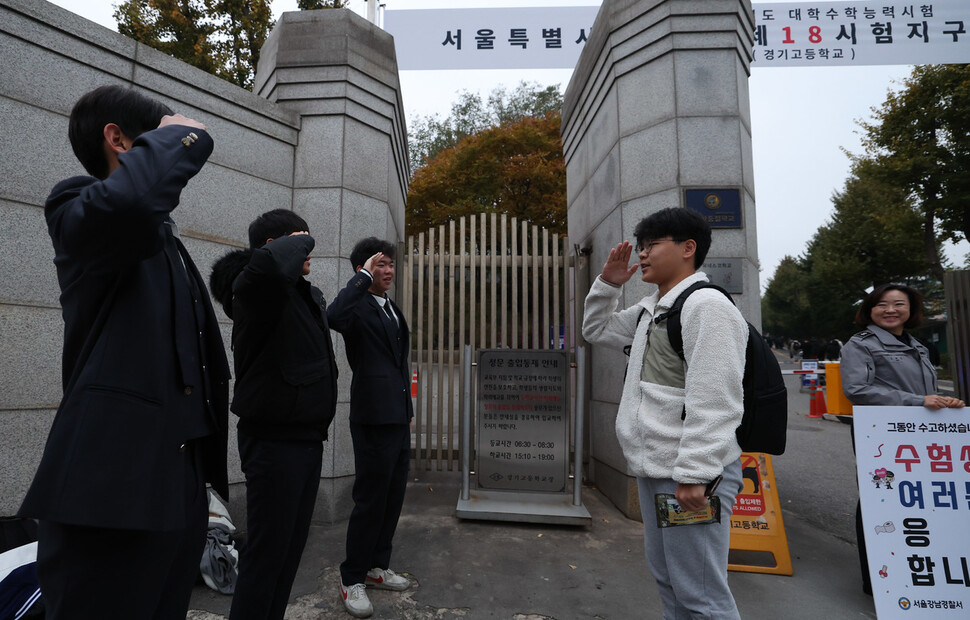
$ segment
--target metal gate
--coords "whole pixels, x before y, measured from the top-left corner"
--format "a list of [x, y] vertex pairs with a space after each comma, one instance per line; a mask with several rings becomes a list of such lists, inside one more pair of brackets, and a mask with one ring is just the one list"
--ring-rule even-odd
[[953, 377], [957, 397], [966, 401], [970, 395], [970, 270], [945, 272], [944, 283], [946, 295], [948, 357], [950, 361], [950, 370]]
[[575, 298], [574, 257], [567, 238], [501, 213], [467, 216], [408, 238], [398, 262], [399, 297], [411, 329], [411, 365], [416, 377], [415, 412], [412, 446], [416, 470], [453, 470], [460, 464], [460, 407], [464, 395], [460, 376], [464, 345], [470, 345], [475, 356], [480, 348], [549, 349], [574, 349], [577, 313], [567, 300]]

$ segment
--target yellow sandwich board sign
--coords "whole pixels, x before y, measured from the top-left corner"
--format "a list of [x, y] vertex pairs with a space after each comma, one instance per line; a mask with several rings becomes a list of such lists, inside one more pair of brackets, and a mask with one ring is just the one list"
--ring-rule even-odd
[[770, 455], [759, 453], [742, 453], [741, 458], [743, 478], [743, 488], [737, 496], [732, 513], [729, 563], [728, 568], [735, 571], [793, 575], [793, 570]]

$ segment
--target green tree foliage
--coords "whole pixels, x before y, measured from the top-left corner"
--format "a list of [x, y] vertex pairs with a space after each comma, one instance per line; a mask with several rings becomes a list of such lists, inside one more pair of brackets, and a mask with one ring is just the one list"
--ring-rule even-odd
[[216, 73], [218, 68], [214, 40], [215, 26], [208, 17], [211, 7], [211, 0], [127, 0], [116, 7], [114, 14], [119, 33], [150, 46], [210, 73]]
[[818, 229], [801, 258], [786, 257], [769, 282], [762, 303], [765, 330], [790, 336], [845, 336], [853, 332], [851, 321], [860, 299], [870, 287], [890, 281], [909, 283], [924, 292], [931, 315], [941, 308], [941, 283], [946, 263], [941, 257], [941, 242], [968, 238], [970, 229], [970, 114], [970, 65], [917, 66], [898, 92], [890, 92], [885, 103], [874, 111], [873, 123], [860, 123], [864, 130], [865, 155], [853, 158], [852, 172], [843, 189], [833, 196], [834, 211], [831, 220]]
[[944, 267], [941, 261], [938, 240], [942, 238], [951, 240], [970, 239], [970, 149], [970, 65], [926, 65], [916, 67], [899, 92], [890, 92], [885, 103], [875, 113], [875, 123], [861, 123], [866, 132], [864, 143], [869, 157], [879, 162], [889, 177], [910, 193], [922, 217], [922, 257], [935, 278], [942, 280]]
[[452, 105], [449, 115], [443, 119], [436, 115], [411, 119], [409, 135], [409, 161], [412, 173], [443, 151], [457, 145], [462, 139], [494, 126], [502, 125], [530, 117], [542, 117], [551, 112], [561, 112], [562, 95], [557, 86], [542, 87], [536, 83], [521, 82], [511, 93], [502, 87], [494, 89], [485, 100], [478, 94], [463, 91]]
[[768, 281], [762, 300], [762, 320], [764, 331], [774, 334], [798, 338], [803, 332], [803, 327], [811, 311], [806, 290], [807, 272], [803, 270], [798, 260], [787, 254], [779, 264], [774, 274]]
[[345, 8], [348, 4], [350, 0], [298, 0], [297, 5], [300, 10], [311, 10], [335, 8]]
[[808, 253], [816, 277], [847, 291], [854, 299], [859, 299], [870, 287], [890, 281], [911, 279], [927, 274], [926, 265], [921, 259], [921, 220], [905, 188], [893, 183], [877, 161], [857, 160], [852, 167], [852, 174], [841, 192], [835, 193], [832, 199], [834, 210], [831, 221], [819, 229], [809, 244]]
[[415, 234], [465, 215], [481, 213], [505, 213], [547, 228], [552, 232], [566, 233], [566, 189], [565, 166], [560, 135], [561, 116], [558, 110], [539, 117], [527, 117], [483, 130], [462, 139], [453, 147], [439, 152], [414, 174], [408, 196], [406, 218], [408, 234]]
[[929, 273], [922, 257], [921, 218], [905, 188], [891, 182], [880, 162], [860, 158], [853, 165], [852, 174], [841, 191], [832, 196], [834, 211], [830, 221], [820, 227], [811, 240], [804, 255], [797, 259], [786, 256], [769, 282], [762, 303], [764, 328], [770, 332], [795, 337], [814, 336], [829, 338], [836, 335], [844, 338], [854, 331], [852, 321], [859, 301], [872, 286], [891, 281], [915, 283]]
[[273, 24], [270, 6], [271, 0], [218, 0], [215, 4], [216, 11], [222, 18], [219, 22], [221, 36], [217, 45], [217, 58], [220, 62], [220, 67], [215, 74], [246, 89], [252, 89], [261, 49]]
[[[252, 88], [261, 49], [274, 22], [271, 13], [271, 0], [125, 0], [116, 7], [114, 15], [120, 33], [245, 88]], [[299, 0], [298, 5], [302, 10], [345, 7], [348, 0]]]

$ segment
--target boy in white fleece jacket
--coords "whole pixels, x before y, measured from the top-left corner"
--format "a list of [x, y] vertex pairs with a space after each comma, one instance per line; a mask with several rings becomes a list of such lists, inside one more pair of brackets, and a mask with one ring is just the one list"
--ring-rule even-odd
[[[743, 415], [742, 383], [748, 327], [737, 308], [719, 291], [705, 287], [688, 296], [681, 312], [684, 361], [676, 354], [668, 339], [665, 321], [655, 322], [690, 284], [708, 279], [698, 270], [711, 245], [711, 228], [701, 216], [686, 208], [670, 208], [649, 215], [635, 227], [639, 263], [629, 266], [633, 248], [626, 240], [610, 251], [609, 258], [586, 298], [583, 337], [591, 343], [622, 348], [630, 346], [628, 368], [616, 420], [616, 433], [630, 470], [637, 476], [644, 530], [646, 558], [660, 590], [665, 620], [686, 618], [728, 620], [741, 618], [726, 579], [731, 510], [741, 486], [740, 448], [734, 435]], [[720, 522], [659, 528], [655, 495], [672, 493], [682, 510], [703, 510], [707, 505], [706, 486], [720, 476], [724, 477], [715, 492], [720, 501]], [[621, 288], [639, 270], [643, 281], [657, 285], [658, 291], [625, 310], [616, 311]]]

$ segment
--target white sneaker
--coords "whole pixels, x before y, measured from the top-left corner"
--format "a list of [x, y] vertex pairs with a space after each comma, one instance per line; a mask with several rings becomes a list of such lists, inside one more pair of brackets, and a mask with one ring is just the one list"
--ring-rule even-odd
[[373, 607], [365, 591], [365, 584], [359, 583], [347, 587], [341, 582], [340, 587], [343, 603], [345, 608], [352, 616], [360, 618], [366, 618], [372, 615], [373, 611]]
[[372, 587], [397, 591], [403, 591], [408, 589], [411, 585], [409, 580], [389, 569], [374, 568], [368, 571], [366, 578], [367, 586]]

